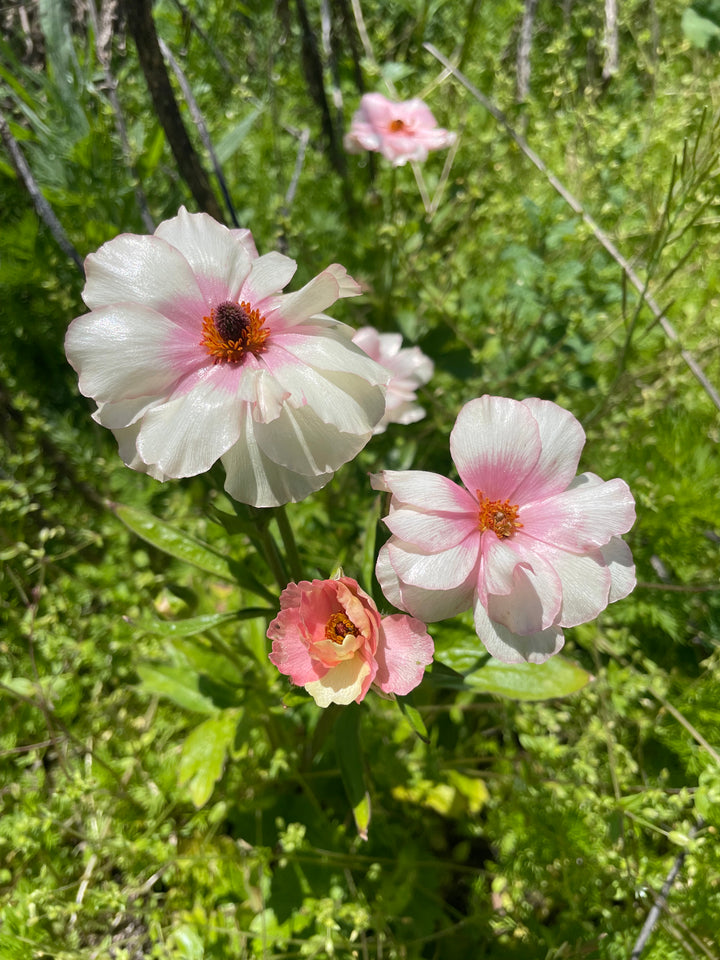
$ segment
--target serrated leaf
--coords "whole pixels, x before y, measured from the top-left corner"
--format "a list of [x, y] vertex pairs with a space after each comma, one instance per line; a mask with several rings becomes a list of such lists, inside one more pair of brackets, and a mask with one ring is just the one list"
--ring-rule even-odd
[[156, 666], [141, 664], [137, 669], [142, 688], [149, 693], [168, 698], [185, 709], [195, 712], [213, 714], [218, 712], [218, 708], [210, 697], [200, 691], [200, 676], [185, 668], [166, 665]]
[[340, 711], [335, 724], [335, 745], [337, 758], [345, 790], [351, 805], [358, 834], [362, 839], [367, 840], [371, 814], [370, 799], [366, 784], [363, 757], [359, 731], [361, 712], [357, 705], [353, 704]]
[[187, 786], [193, 803], [199, 808], [205, 804], [212, 794], [215, 784], [221, 777], [225, 763], [227, 752], [234, 739], [239, 716], [238, 711], [232, 710], [223, 712], [202, 722], [188, 737], [183, 746], [179, 765], [178, 782], [180, 786]]
[[481, 668], [465, 677], [465, 684], [472, 689], [511, 699], [527, 701], [535, 701], [565, 697], [583, 688], [591, 680], [591, 675], [578, 665], [556, 655], [542, 664], [507, 664], [492, 660]]

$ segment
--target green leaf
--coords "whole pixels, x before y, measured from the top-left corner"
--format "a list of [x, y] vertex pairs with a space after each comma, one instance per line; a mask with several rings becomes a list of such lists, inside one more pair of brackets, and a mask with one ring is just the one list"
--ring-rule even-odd
[[465, 683], [472, 689], [515, 700], [536, 701], [568, 696], [584, 687], [591, 679], [591, 675], [576, 664], [556, 655], [542, 664], [506, 664], [493, 660], [475, 672], [465, 677]]
[[246, 608], [238, 611], [227, 613], [208, 614], [176, 621], [153, 620], [146, 624], [143, 624], [149, 633], [159, 636], [175, 638], [194, 636], [221, 625], [233, 621], [251, 619], [257, 617], [272, 617], [277, 612], [269, 608]]
[[154, 666], [146, 664], [140, 664], [137, 669], [142, 688], [147, 692], [156, 695], [166, 697], [185, 709], [195, 712], [211, 714], [217, 713], [218, 708], [210, 697], [200, 691], [200, 676], [185, 668], [166, 665]]
[[720, 825], [720, 770], [715, 766], [710, 766], [700, 774], [698, 788], [694, 796], [694, 801], [697, 812], [705, 821], [715, 826]]
[[260, 107], [252, 111], [224, 134], [217, 143], [215, 149], [218, 160], [221, 165], [227, 162], [241, 146], [256, 119], [261, 112]]
[[255, 578], [245, 565], [223, 555], [213, 548], [143, 510], [120, 504], [112, 504], [111, 507], [120, 520], [128, 526], [133, 532], [158, 549], [219, 578], [234, 583], [238, 583], [243, 588], [272, 602], [276, 599], [272, 592]]
[[202, 807], [210, 797], [216, 783], [222, 775], [227, 753], [234, 739], [239, 718], [239, 710], [228, 710], [204, 721], [189, 735], [183, 746], [179, 765], [178, 782], [180, 786], [187, 786], [192, 800], [196, 807]]
[[363, 840], [367, 840], [371, 814], [370, 796], [366, 786], [363, 757], [359, 731], [361, 715], [361, 709], [353, 703], [340, 712], [335, 724], [335, 749], [345, 790], [351, 805], [358, 834]]
[[410, 724], [417, 736], [426, 743], [430, 743], [428, 732], [425, 724], [419, 711], [409, 702], [407, 698], [399, 698], [396, 701], [401, 711]]
[[712, 20], [700, 15], [693, 7], [688, 7], [683, 13], [681, 24], [684, 35], [694, 46], [715, 53], [720, 49], [720, 26]]

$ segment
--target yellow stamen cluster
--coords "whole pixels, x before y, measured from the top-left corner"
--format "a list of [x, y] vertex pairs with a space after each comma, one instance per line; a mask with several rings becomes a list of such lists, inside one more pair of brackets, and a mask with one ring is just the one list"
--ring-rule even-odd
[[342, 644], [344, 639], [348, 635], [357, 636], [357, 629], [344, 613], [335, 613], [328, 619], [325, 630], [325, 638], [337, 644]]
[[476, 491], [480, 507], [478, 517], [478, 528], [481, 532], [492, 530], [500, 540], [511, 536], [524, 525], [518, 521], [519, 505], [512, 505], [506, 500], [488, 500], [481, 491]]
[[215, 364], [226, 362], [241, 363], [249, 352], [256, 356], [265, 351], [270, 331], [264, 327], [265, 318], [245, 300], [239, 304], [228, 301], [213, 308], [209, 316], [203, 318], [203, 337], [200, 343], [213, 358]]

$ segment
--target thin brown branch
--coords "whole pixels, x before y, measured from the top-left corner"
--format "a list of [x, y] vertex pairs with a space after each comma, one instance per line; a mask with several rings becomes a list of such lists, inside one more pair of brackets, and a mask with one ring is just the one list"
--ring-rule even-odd
[[550, 184], [590, 229], [596, 239], [616, 262], [640, 295], [669, 339], [677, 345], [684, 361], [718, 410], [720, 410], [720, 396], [690, 352], [683, 347], [676, 331], [629, 262], [618, 249], [609, 237], [580, 203], [549, 169], [544, 162], [532, 149], [524, 138], [516, 132], [505, 115], [483, 94], [442, 54], [429, 42], [423, 46], [436, 58], [505, 129], [523, 153], [548, 180]]
[[161, 52], [151, 8], [151, 0], [123, 0], [123, 6], [128, 28], [134, 39], [139, 59], [158, 118], [164, 130], [176, 161], [179, 173], [186, 183], [199, 207], [219, 221], [223, 220], [222, 211], [212, 189], [207, 175], [185, 128]]

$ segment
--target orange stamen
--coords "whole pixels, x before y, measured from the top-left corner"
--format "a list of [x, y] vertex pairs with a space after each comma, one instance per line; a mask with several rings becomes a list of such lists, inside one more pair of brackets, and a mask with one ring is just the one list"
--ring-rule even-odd
[[389, 123], [389, 128], [391, 132], [399, 132], [405, 129], [406, 125], [404, 121], [400, 119], [394, 119]]
[[476, 491], [480, 507], [478, 517], [478, 528], [481, 532], [492, 530], [500, 540], [513, 536], [517, 529], [523, 526], [518, 520], [519, 505], [512, 505], [506, 500], [488, 500], [481, 491]]
[[241, 363], [250, 352], [256, 357], [267, 349], [266, 342], [271, 332], [264, 328], [265, 318], [245, 300], [238, 304], [228, 301], [213, 308], [209, 316], [203, 317], [203, 337], [200, 343], [213, 358], [215, 364], [224, 362]]
[[327, 622], [325, 630], [325, 638], [337, 644], [342, 644], [344, 639], [347, 635], [357, 636], [357, 629], [344, 613], [336, 613], [331, 616]]

